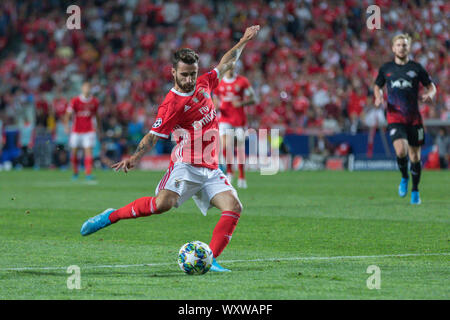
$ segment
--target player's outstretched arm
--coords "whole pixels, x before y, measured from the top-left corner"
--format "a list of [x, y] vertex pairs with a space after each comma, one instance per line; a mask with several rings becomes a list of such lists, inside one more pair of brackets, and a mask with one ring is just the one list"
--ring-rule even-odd
[[142, 157], [149, 151], [153, 148], [157, 141], [158, 141], [159, 137], [151, 133], [148, 133], [143, 137], [138, 146], [134, 154], [129, 158], [116, 163], [111, 166], [116, 172], [122, 170], [126, 173], [137, 165]]
[[239, 58], [246, 44], [256, 36], [260, 28], [260, 25], [255, 25], [246, 29], [245, 33], [238, 43], [223, 56], [217, 68], [219, 71], [219, 78], [221, 79], [225, 73], [227, 71], [234, 65]]

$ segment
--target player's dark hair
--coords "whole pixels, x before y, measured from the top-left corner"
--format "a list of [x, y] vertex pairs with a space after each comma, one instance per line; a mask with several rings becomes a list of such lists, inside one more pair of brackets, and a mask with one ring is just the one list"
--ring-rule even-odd
[[178, 62], [181, 61], [186, 64], [193, 64], [198, 63], [199, 57], [197, 53], [193, 50], [188, 48], [183, 48], [173, 53], [172, 61], [173, 67], [173, 68], [177, 69]]

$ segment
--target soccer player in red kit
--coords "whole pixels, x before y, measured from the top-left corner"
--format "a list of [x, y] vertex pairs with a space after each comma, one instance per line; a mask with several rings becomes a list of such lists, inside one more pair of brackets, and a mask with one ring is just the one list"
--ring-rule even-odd
[[409, 156], [412, 181], [411, 204], [421, 204], [418, 186], [420, 181], [421, 171], [421, 147], [424, 143], [424, 130], [422, 118], [418, 106], [418, 95], [420, 82], [426, 88], [426, 92], [421, 95], [422, 102], [432, 102], [436, 92], [436, 88], [425, 69], [418, 63], [409, 59], [409, 53], [411, 45], [411, 38], [406, 34], [399, 34], [392, 39], [392, 49], [395, 59], [384, 64], [380, 69], [374, 85], [375, 106], [379, 107], [384, 103], [382, 88], [386, 83], [387, 89], [387, 112], [388, 130], [396, 153], [398, 166], [402, 176], [398, 189], [399, 197], [405, 197], [408, 189], [408, 156]]
[[[226, 163], [226, 169], [228, 181], [232, 182], [233, 176], [233, 164], [227, 161], [227, 151], [234, 153], [234, 137], [236, 137], [237, 145], [237, 155], [239, 175], [237, 187], [242, 188], [247, 188], [245, 176], [245, 128], [247, 124], [247, 117], [243, 107], [256, 103], [254, 91], [249, 81], [246, 77], [237, 74], [235, 66], [226, 73], [216, 89], [214, 91], [215, 96], [220, 101], [216, 104], [220, 105], [219, 125], [219, 131], [221, 138], [222, 151], [223, 159], [222, 163]], [[234, 159], [234, 157], [229, 157], [229, 159]]]
[[99, 103], [97, 99], [90, 94], [91, 87], [89, 82], [83, 82], [81, 90], [81, 94], [71, 99], [66, 114], [65, 119], [66, 131], [69, 132], [69, 122], [71, 117], [73, 117], [72, 129], [70, 135], [69, 142], [69, 146], [71, 149], [71, 161], [73, 172], [73, 178], [74, 180], [78, 178], [78, 158], [77, 156], [79, 148], [84, 150], [84, 162], [86, 178], [88, 180], [93, 180], [92, 171], [93, 161], [92, 150], [96, 142], [96, 127], [93, 120], [96, 119], [96, 124], [99, 131], [101, 130], [100, 126], [101, 124], [98, 112]]
[[85, 222], [80, 231], [83, 236], [91, 234], [120, 220], [160, 214], [180, 205], [192, 197], [204, 216], [208, 209], [213, 206], [219, 209], [222, 213], [218, 222], [213, 231], [209, 245], [214, 257], [211, 270], [221, 272], [230, 270], [221, 267], [216, 260], [228, 244], [236, 227], [242, 211], [242, 205], [235, 190], [218, 167], [218, 156], [219, 144], [218, 123], [211, 93], [217, 86], [225, 73], [235, 64], [248, 41], [254, 38], [259, 30], [259, 26], [252, 26], [247, 29], [238, 43], [223, 56], [218, 66], [209, 72], [198, 77], [198, 54], [189, 48], [181, 49], [174, 53], [172, 60], [172, 73], [174, 80], [174, 85], [160, 106], [152, 128], [141, 141], [135, 153], [129, 158], [114, 164], [112, 168], [126, 172], [136, 166], [144, 154], [151, 149], [160, 138], [168, 139], [171, 133], [177, 144], [172, 152], [170, 166], [156, 188], [156, 197], [142, 197], [119, 209], [108, 209]]

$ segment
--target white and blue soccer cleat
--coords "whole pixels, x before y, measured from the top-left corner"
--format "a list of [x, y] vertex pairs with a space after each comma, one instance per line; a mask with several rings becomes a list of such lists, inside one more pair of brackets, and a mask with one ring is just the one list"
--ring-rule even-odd
[[213, 256], [213, 261], [211, 266], [210, 271], [215, 272], [231, 272], [231, 270], [224, 268], [218, 264], [215, 258]]
[[81, 229], [80, 231], [81, 235], [86, 236], [91, 234], [97, 231], [110, 225], [111, 223], [109, 219], [110, 214], [116, 210], [117, 209], [108, 208], [110, 209], [107, 209], [101, 213], [89, 219], [83, 224]]
[[407, 193], [408, 189], [408, 183], [409, 179], [402, 178], [398, 188], [398, 193], [400, 197], [405, 197]]
[[87, 181], [95, 181], [96, 180], [95, 176], [91, 175], [86, 175], [85, 178]]
[[419, 191], [412, 191], [411, 194], [411, 204], [415, 204], [417, 205], [421, 204], [421, 200], [420, 198]]

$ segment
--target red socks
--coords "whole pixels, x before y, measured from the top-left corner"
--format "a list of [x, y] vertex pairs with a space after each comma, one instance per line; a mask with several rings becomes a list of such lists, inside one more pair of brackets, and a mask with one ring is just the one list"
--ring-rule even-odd
[[78, 162], [77, 155], [76, 153], [72, 153], [70, 159], [73, 171], [73, 172], [75, 175], [78, 174]]
[[245, 179], [245, 175], [244, 164], [238, 164], [239, 174], [239, 179]]
[[85, 167], [85, 171], [86, 175], [90, 175], [92, 170], [93, 160], [93, 158], [91, 157], [85, 156], [85, 162], [84, 160]]
[[[85, 171], [86, 175], [90, 175], [92, 171], [93, 163], [93, 158], [88, 156], [85, 156], [84, 163]], [[76, 153], [72, 153], [70, 157], [71, 164], [72, 166], [73, 172], [75, 175], [78, 174], [78, 160], [77, 155]]]
[[221, 216], [216, 226], [213, 231], [212, 239], [209, 245], [212, 251], [215, 258], [217, 258], [222, 252], [230, 241], [237, 224], [241, 214], [231, 211], [223, 211]]
[[119, 220], [124, 219], [136, 218], [146, 216], [153, 214], [158, 214], [156, 206], [156, 197], [142, 197], [123, 207], [111, 213], [109, 219], [113, 224]]

